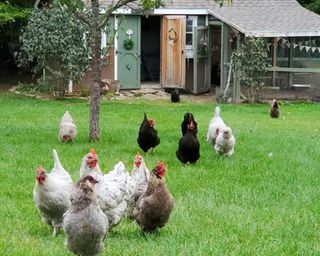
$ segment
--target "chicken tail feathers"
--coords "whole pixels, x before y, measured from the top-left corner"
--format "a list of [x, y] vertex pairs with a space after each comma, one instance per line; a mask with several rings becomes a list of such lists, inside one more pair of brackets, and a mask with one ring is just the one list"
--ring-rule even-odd
[[61, 163], [57, 152], [56, 149], [53, 149], [54, 166], [54, 168], [55, 170], [60, 169], [58, 170], [64, 169]]
[[115, 168], [118, 175], [120, 175], [124, 173], [125, 173], [126, 169], [125, 171], [125, 166], [122, 161], [120, 161], [116, 164]]
[[218, 105], [215, 109], [215, 117], [219, 117], [220, 115], [221, 109]]

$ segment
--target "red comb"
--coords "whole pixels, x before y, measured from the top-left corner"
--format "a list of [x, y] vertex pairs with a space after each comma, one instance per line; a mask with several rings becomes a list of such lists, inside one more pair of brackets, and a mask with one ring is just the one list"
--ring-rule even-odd
[[166, 168], [165, 167], [164, 163], [160, 161], [157, 162], [157, 167], [161, 168], [162, 169]]
[[94, 155], [96, 155], [96, 152], [94, 148], [90, 148], [90, 152]]

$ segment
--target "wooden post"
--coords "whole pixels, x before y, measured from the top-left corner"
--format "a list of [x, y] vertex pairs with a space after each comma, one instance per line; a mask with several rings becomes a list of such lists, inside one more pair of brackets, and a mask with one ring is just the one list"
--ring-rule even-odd
[[228, 60], [228, 46], [229, 42], [228, 40], [229, 28], [227, 24], [225, 23], [222, 24], [222, 28], [221, 35], [222, 33], [221, 40], [221, 59], [220, 82], [220, 90], [221, 92], [224, 91], [227, 83], [227, 77], [228, 69], [226, 64]]
[[[233, 101], [238, 102], [240, 102], [240, 98], [241, 90], [240, 84], [238, 80], [238, 73], [236, 69], [235, 68], [234, 75], [234, 79], [233, 96]], [[238, 50], [240, 47], [240, 39], [241, 41], [240, 33], [237, 34], [236, 50]], [[230, 63], [231, 65], [231, 60]]]
[[68, 89], [68, 93], [73, 93], [73, 81], [71, 80], [69, 80]]
[[[272, 62], [272, 66], [275, 67], [277, 66], [277, 37], [274, 37], [273, 40], [273, 49]], [[277, 72], [275, 71], [273, 71], [272, 78], [272, 86], [275, 87], [276, 82]]]
[[[294, 49], [293, 45], [295, 41], [294, 38], [288, 38], [290, 43], [289, 54], [289, 59], [288, 61], [290, 62], [288, 64], [290, 69], [291, 68], [293, 67], [293, 61]], [[292, 85], [293, 83], [293, 72], [289, 72], [289, 89]]]

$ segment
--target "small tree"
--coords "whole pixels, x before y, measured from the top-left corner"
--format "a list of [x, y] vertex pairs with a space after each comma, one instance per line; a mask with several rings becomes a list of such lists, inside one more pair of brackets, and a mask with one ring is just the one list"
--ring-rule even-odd
[[248, 98], [251, 103], [257, 100], [262, 88], [264, 85], [262, 76], [267, 72], [268, 67], [270, 67], [270, 64], [268, 60], [268, 48], [265, 39], [252, 37], [247, 37], [240, 47], [234, 54], [235, 63], [234, 67], [241, 86], [245, 88], [247, 92]]
[[22, 44], [21, 48], [20, 63], [25, 64], [31, 62], [35, 62], [34, 72], [39, 73], [44, 69], [47, 71], [46, 78], [52, 81], [50, 87], [53, 92], [59, 92], [58, 96], [63, 96], [69, 80], [78, 81], [83, 75], [89, 63], [89, 55], [90, 51], [88, 37], [89, 39], [88, 29], [85, 23], [81, 22], [69, 9], [66, 5], [62, 5], [58, 2], [54, 2], [52, 8], [34, 9], [26, 27], [21, 37]]

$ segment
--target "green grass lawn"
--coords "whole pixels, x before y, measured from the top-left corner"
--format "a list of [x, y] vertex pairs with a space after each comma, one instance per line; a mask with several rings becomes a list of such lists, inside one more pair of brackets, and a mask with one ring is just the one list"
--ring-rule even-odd
[[[128, 170], [132, 169], [134, 156], [139, 150], [136, 140], [143, 113], [147, 112], [149, 118], [153, 118], [161, 141], [154, 154], [143, 154], [148, 167], [152, 169], [158, 160], [164, 161], [167, 167], [166, 182], [175, 199], [175, 206], [168, 225], [154, 234], [143, 234], [135, 223], [124, 220], [110, 232], [106, 240], [104, 255], [279, 255], [320, 255], [320, 104], [281, 104], [281, 119], [270, 119], [269, 114], [269, 105], [221, 105], [222, 113], [225, 122], [232, 127], [236, 140], [235, 154], [229, 159], [217, 155], [206, 141], [206, 131], [216, 103], [210, 102], [173, 104], [167, 101], [103, 101], [101, 107], [101, 139], [99, 143], [88, 143], [88, 101], [81, 100], [49, 101], [2, 93], [0, 97], [0, 255], [70, 255], [64, 245], [64, 235], [60, 232], [57, 238], [51, 238], [51, 229], [46, 225], [42, 224], [32, 198], [36, 169], [39, 163], [50, 170], [53, 164], [52, 149], [57, 148], [62, 164], [71, 174], [75, 182], [78, 178], [81, 159], [92, 146], [96, 149], [103, 172], [108, 172], [120, 159], [124, 162]], [[201, 157], [195, 165], [184, 166], [177, 160], [175, 153], [181, 133], [180, 126], [185, 111], [192, 111], [198, 123], [198, 136], [201, 146]], [[69, 110], [78, 127], [78, 136], [72, 144], [63, 144], [58, 141], [59, 122], [65, 110]]]

